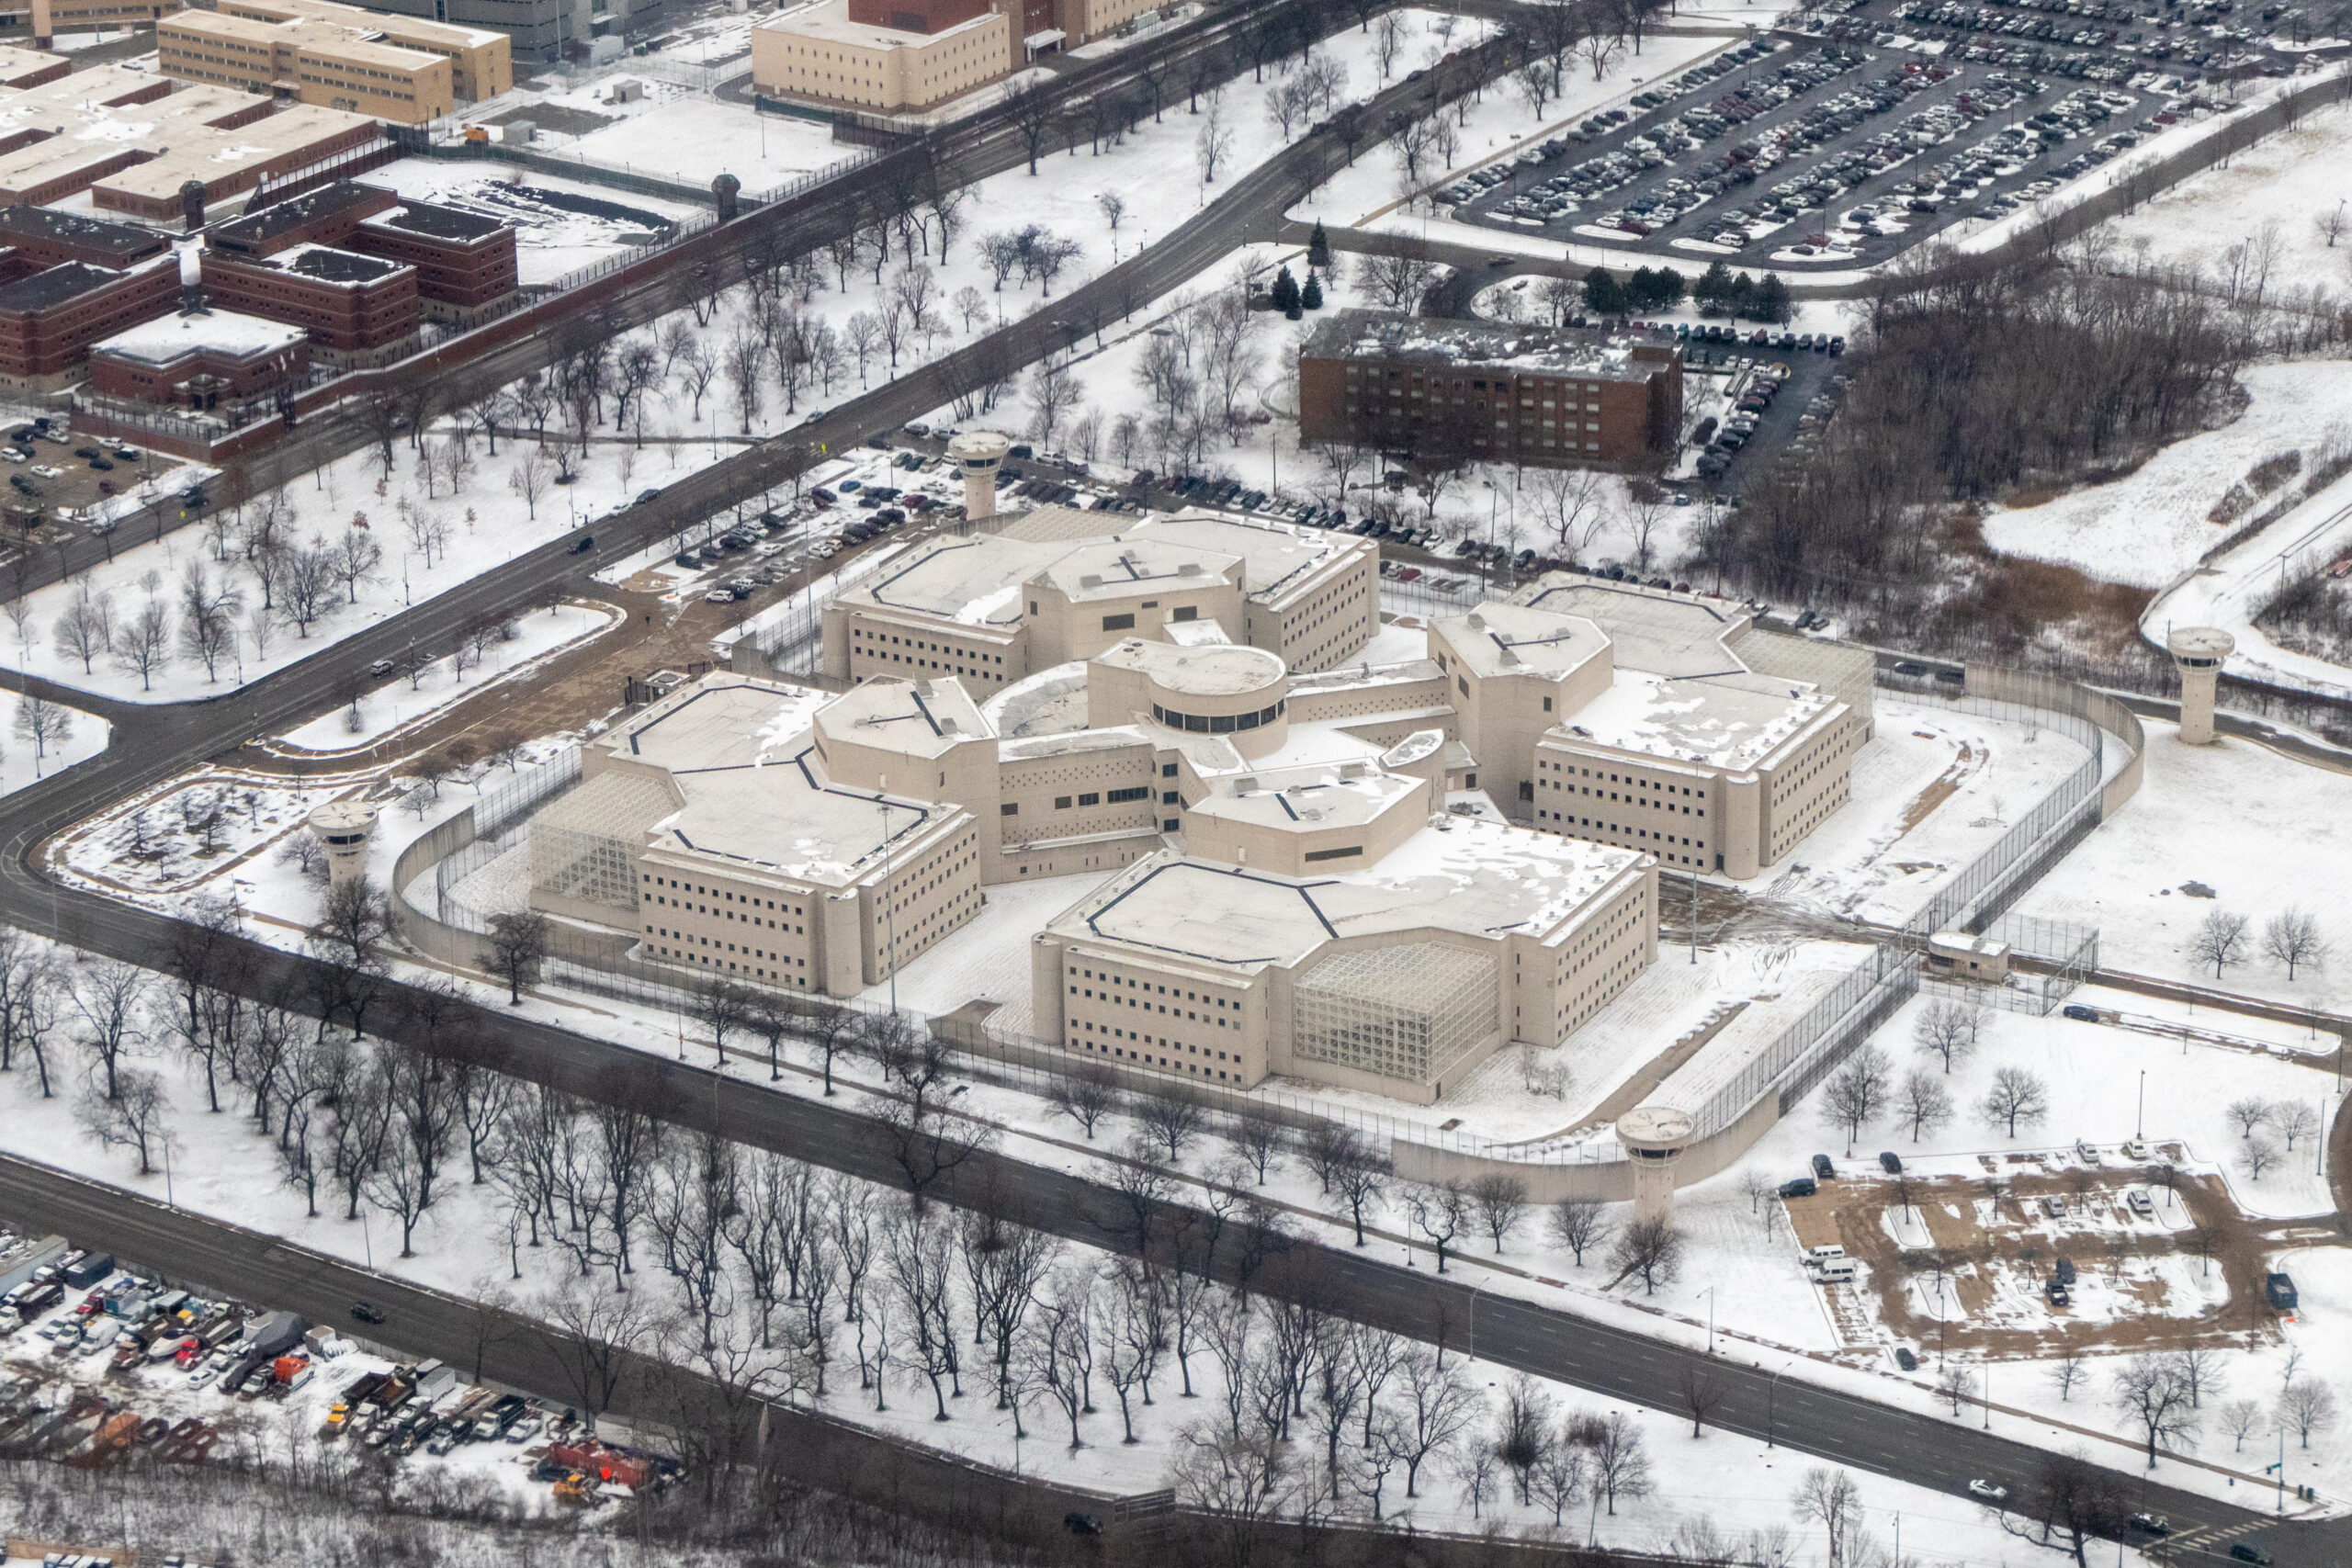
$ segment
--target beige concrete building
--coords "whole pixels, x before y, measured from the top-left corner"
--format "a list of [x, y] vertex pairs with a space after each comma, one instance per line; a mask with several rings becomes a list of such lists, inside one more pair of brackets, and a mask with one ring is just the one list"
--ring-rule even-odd
[[1453, 685], [1464, 745], [1480, 760], [1487, 793], [1540, 830], [1638, 848], [1669, 866], [1748, 878], [1779, 861], [1849, 799], [1850, 761], [1871, 734], [1871, 659], [1856, 650], [1755, 631], [1746, 614], [1728, 603], [1557, 573], [1504, 604], [1437, 621], [1430, 632], [1431, 657]]
[[1001, 77], [1012, 70], [1015, 45], [1012, 17], [1001, 11], [988, 11], [934, 32], [917, 32], [852, 20], [846, 0], [831, 0], [764, 20], [752, 31], [753, 80], [760, 93], [842, 104], [885, 112], [926, 107]]
[[1136, 520], [1116, 535], [1102, 535], [1101, 515], [1046, 506], [1013, 520], [1001, 533], [934, 539], [833, 602], [824, 620], [824, 668], [828, 676], [855, 682], [881, 674], [965, 679], [982, 694], [1099, 651], [1132, 636], [1157, 640], [1174, 627], [1214, 622], [1231, 641], [1272, 652], [1291, 670], [1327, 670], [1359, 653], [1378, 629], [1378, 551], [1369, 539], [1204, 512]]
[[36, 43], [44, 47], [59, 33], [127, 29], [155, 21], [178, 8], [181, 0], [29, 0], [29, 30]]
[[511, 44], [505, 34], [374, 12], [314, 0], [224, 0], [217, 10], [185, 10], [167, 17], [157, 24], [159, 64], [171, 76], [292, 97], [306, 104], [404, 123], [422, 123], [452, 112], [457, 103], [492, 96], [512, 86]]

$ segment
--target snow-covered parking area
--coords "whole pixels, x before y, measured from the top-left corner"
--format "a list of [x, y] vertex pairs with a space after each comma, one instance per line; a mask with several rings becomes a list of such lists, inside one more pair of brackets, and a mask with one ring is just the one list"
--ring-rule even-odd
[[518, 277], [525, 286], [551, 283], [580, 267], [628, 249], [665, 240], [676, 221], [695, 212], [689, 205], [500, 163], [407, 157], [362, 175], [362, 182], [499, 220], [515, 230]]

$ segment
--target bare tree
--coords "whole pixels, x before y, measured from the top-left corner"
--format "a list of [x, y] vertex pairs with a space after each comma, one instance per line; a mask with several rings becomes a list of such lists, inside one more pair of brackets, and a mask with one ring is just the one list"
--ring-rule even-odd
[[[51, 747], [60, 747], [73, 736], [73, 711], [39, 695], [28, 694], [18, 701], [14, 720], [14, 733], [35, 745], [37, 779], [41, 774], [43, 762]], [[5, 1052], [0, 1052], [0, 1068], [5, 1066]]]
[[1548, 1212], [1547, 1227], [1555, 1243], [1571, 1249], [1576, 1266], [1581, 1268], [1586, 1251], [1607, 1244], [1614, 1228], [1606, 1216], [1605, 1205], [1595, 1200], [1571, 1198], [1557, 1201]]
[[2256, 1132], [2271, 1124], [2275, 1111], [2272, 1102], [2257, 1097], [2245, 1097], [2231, 1102], [2225, 1111], [2225, 1119], [2240, 1127], [2242, 1139], [2250, 1140]]
[[2265, 954], [2286, 967], [2291, 984], [2299, 967], [2323, 967], [2328, 948], [2315, 916], [2291, 906], [2265, 923], [2262, 942]]
[[1195, 140], [1195, 156], [1203, 185], [1215, 183], [1218, 170], [1231, 158], [1235, 137], [1233, 130], [1225, 121], [1224, 101], [1221, 95], [1212, 95], [1201, 118], [1202, 123]]
[[2256, 1136], [2245, 1143], [2239, 1155], [2239, 1164], [2252, 1180], [2258, 1181], [2280, 1161], [2280, 1155], [2277, 1145], [2265, 1136]]
[[[1451, 1180], [1433, 1184], [1416, 1183], [1407, 1187], [1404, 1193], [1405, 1210], [1415, 1229], [1433, 1246], [1439, 1273], [1443, 1274], [1448, 1247], [1472, 1223], [1474, 1203], [1469, 1191], [1459, 1183]], [[1359, 1218], [1359, 1246], [1363, 1245]]]
[[1515, 1177], [1498, 1174], [1479, 1178], [1468, 1189], [1480, 1224], [1487, 1231], [1498, 1256], [1502, 1252], [1504, 1242], [1517, 1229], [1527, 1209], [1530, 1196], [1525, 1183]]
[[[510, 467], [507, 483], [509, 491], [526, 502], [526, 518], [535, 520], [537, 501], [546, 494], [552, 481], [548, 464], [537, 450], [526, 452]], [[697, 415], [701, 391], [695, 393]], [[707, 391], [707, 378], [703, 389]]]
[[90, 964], [74, 976], [67, 991], [71, 1004], [83, 1023], [76, 1039], [91, 1055], [94, 1075], [102, 1079], [101, 1096], [108, 1101], [119, 1098], [124, 1059], [136, 1054], [147, 1040], [142, 1025], [149, 987], [148, 972], [136, 965], [109, 959]]
[[1701, 1437], [1705, 1418], [1727, 1398], [1727, 1393], [1711, 1366], [1702, 1359], [1685, 1359], [1679, 1383], [1684, 1408], [1693, 1421], [1693, 1438]]
[[1609, 1263], [1615, 1272], [1609, 1283], [1610, 1289], [1637, 1276], [1644, 1285], [1645, 1294], [1654, 1293], [1657, 1286], [1678, 1279], [1684, 1250], [1683, 1238], [1668, 1218], [1637, 1218], [1624, 1227], [1612, 1244]]
[[172, 626], [168, 611], [159, 600], [150, 598], [116, 630], [113, 644], [114, 658], [124, 671], [141, 676], [143, 691], [152, 690], [153, 676], [169, 665]]
[[1929, 1002], [1921, 1011], [1914, 1029], [1914, 1042], [1921, 1052], [1939, 1057], [1946, 1075], [1968, 1058], [1981, 1041], [1984, 1023], [1983, 1010], [1959, 1001], [1939, 1000]]
[[1351, 1139], [1345, 1146], [1345, 1155], [1331, 1171], [1330, 1179], [1347, 1207], [1352, 1223], [1357, 1247], [1366, 1245], [1364, 1230], [1367, 1212], [1385, 1199], [1391, 1172], [1389, 1159]]
[[1205, 1131], [1205, 1115], [1196, 1103], [1171, 1095], [1146, 1094], [1134, 1102], [1132, 1112], [1144, 1136], [1165, 1151], [1165, 1161], [1171, 1166], [1181, 1161], [1185, 1149]]
[[1891, 1093], [1892, 1063], [1883, 1051], [1865, 1043], [1824, 1086], [1824, 1116], [1845, 1130], [1848, 1156], [1851, 1156], [1860, 1127], [1874, 1121], [1885, 1111]]
[[1919, 1143], [1925, 1132], [1936, 1129], [1951, 1119], [1955, 1110], [1951, 1094], [1936, 1075], [1917, 1067], [1906, 1074], [1894, 1103], [1897, 1117], [1909, 1124], [1914, 1144]]
[[520, 1005], [520, 990], [526, 985], [537, 985], [542, 964], [549, 953], [554, 926], [547, 916], [536, 910], [492, 914], [489, 918], [490, 929], [479, 959], [492, 976], [509, 984], [511, 1005]]
[[1994, 1083], [1979, 1103], [1979, 1114], [1988, 1126], [2004, 1127], [2007, 1136], [2015, 1138], [2018, 1122], [2037, 1123], [2047, 1116], [2049, 1106], [2047, 1088], [2042, 1079], [2024, 1067], [2004, 1066], [1996, 1072]]
[[2072, 1392], [2086, 1382], [2088, 1376], [2088, 1367], [2080, 1351], [2070, 1345], [2063, 1348], [2058, 1355], [2048, 1366], [2046, 1375], [2060, 1393], [2063, 1402], [2070, 1401]]
[[2139, 1427], [2143, 1435], [2149, 1469], [2154, 1469], [2159, 1451], [2187, 1446], [2194, 1437], [2195, 1419], [2187, 1382], [2170, 1356], [2143, 1353], [2125, 1361], [2112, 1373], [2111, 1398], [2119, 1411]]
[[1053, 1109], [1080, 1124], [1088, 1140], [1091, 1142], [1098, 1122], [1120, 1109], [1122, 1099], [1115, 1076], [1105, 1066], [1093, 1063], [1080, 1063], [1056, 1078], [1046, 1096]]
[[76, 596], [53, 625], [55, 647], [61, 658], [82, 661], [85, 674], [91, 673], [96, 655], [112, 649], [113, 626], [109, 599], [105, 594], [93, 595], [85, 580]]
[[1375, 254], [1363, 257], [1358, 268], [1358, 284], [1382, 306], [1392, 310], [1408, 310], [1416, 305], [1433, 279], [1433, 266], [1425, 259], [1403, 254]]
[[1615, 1502], [1621, 1497], [1638, 1498], [1654, 1491], [1651, 1467], [1641, 1431], [1631, 1416], [1623, 1409], [1612, 1409], [1605, 1416], [1581, 1426], [1579, 1436], [1589, 1454], [1593, 1488], [1604, 1497], [1608, 1513], [1613, 1517]]
[[1825, 1534], [1826, 1562], [1831, 1568], [1849, 1568], [1849, 1550], [1861, 1528], [1863, 1509], [1860, 1490], [1849, 1472], [1815, 1466], [1808, 1470], [1792, 1496], [1792, 1511], [1798, 1519], [1820, 1525]]
[[2298, 1100], [2280, 1101], [2274, 1107], [2270, 1124], [2285, 1140], [2287, 1150], [2292, 1153], [2297, 1138], [2315, 1135], [2320, 1126], [2319, 1113], [2312, 1105]]
[[1225, 1129], [1225, 1138], [1255, 1176], [1257, 1185], [1263, 1187], [1271, 1169], [1279, 1163], [1282, 1153], [1291, 1145], [1288, 1130], [1268, 1117], [1243, 1115], [1235, 1118]]
[[2218, 980], [2229, 966], [2243, 962], [2248, 946], [2248, 918], [2243, 915], [2217, 908], [2208, 913], [2192, 937], [2190, 953], [2200, 964], [2211, 964]]
[[2233, 1452], [2243, 1452], [2245, 1439], [2260, 1427], [2264, 1414], [2260, 1405], [2254, 1400], [2237, 1400], [2223, 1405], [2219, 1412], [2222, 1429], [2233, 1438]]
[[85, 1134], [106, 1147], [130, 1147], [137, 1154], [140, 1176], [153, 1175], [153, 1164], [172, 1138], [165, 1126], [166, 1099], [159, 1077], [153, 1073], [126, 1068], [119, 1076], [113, 1096], [100, 1094], [93, 1085], [76, 1106], [76, 1115]]
[[1999, 1521], [2003, 1529], [2015, 1537], [2068, 1551], [2079, 1568], [2088, 1568], [2088, 1548], [2095, 1541], [2123, 1537], [2132, 1503], [2114, 1472], [2089, 1463], [2078, 1454], [2041, 1454], [2023, 1495], [2002, 1509]]

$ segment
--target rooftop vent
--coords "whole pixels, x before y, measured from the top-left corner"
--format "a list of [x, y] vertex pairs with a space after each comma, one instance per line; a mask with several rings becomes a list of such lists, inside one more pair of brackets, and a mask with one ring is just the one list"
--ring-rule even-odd
[[1367, 769], [1361, 761], [1350, 761], [1342, 764], [1339, 773], [1342, 780], [1351, 781], [1360, 780], [1367, 776]]
[[1499, 656], [1499, 662], [1506, 666], [1517, 666], [1521, 662], [1513, 647], [1507, 644], [1502, 646]]
[[1480, 631], [1485, 629], [1486, 623], [1483, 615], [1474, 611], [1467, 616], [1467, 625], [1472, 631]]
[[1244, 775], [1237, 778], [1234, 783], [1234, 792], [1237, 796], [1246, 795], [1258, 790], [1260, 781], [1253, 775]]
[[1099, 574], [1082, 574], [1080, 581], [1081, 588], [1093, 588], [1101, 586], [1102, 580]]
[[1193, 577], [1200, 575], [1201, 569], [1198, 563], [1187, 561], [1179, 565], [1177, 569], [1177, 575], [1183, 577]]
[[937, 721], [940, 733], [946, 735], [956, 735], [958, 731], [957, 721], [952, 717], [943, 716]]

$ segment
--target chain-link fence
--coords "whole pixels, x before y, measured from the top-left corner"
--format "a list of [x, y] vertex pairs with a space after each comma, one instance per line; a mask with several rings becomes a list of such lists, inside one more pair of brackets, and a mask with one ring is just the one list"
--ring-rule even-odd
[[[2027, 976], [1993, 1005], [2047, 1012], [2097, 966], [2097, 932], [2089, 927], [2000, 912], [2051, 860], [2098, 820], [2104, 739], [2098, 727], [2076, 714], [1978, 696], [1928, 694], [1940, 706], [2061, 734], [2090, 753], [2043, 799], [1959, 873], [1892, 941], [1874, 945], [1858, 964], [1690, 1110], [1702, 1139], [1733, 1127], [1772, 1094], [1785, 1114], [1920, 987], [1926, 936], [1969, 921], [2048, 972]], [[969, 1009], [939, 1018], [902, 1006], [896, 1010], [957, 1051], [971, 1078], [1047, 1097], [1078, 1067], [1106, 1073], [1127, 1092], [1188, 1100], [1219, 1115], [1300, 1124], [1336, 1122], [1371, 1138], [1529, 1165], [1595, 1165], [1624, 1158], [1612, 1138], [1517, 1145], [1378, 1111], [1348, 1100], [1264, 1087], [1246, 1091], [1178, 1079], [1081, 1054]], [[471, 808], [471, 825], [443, 826], [452, 846], [433, 865], [435, 903], [428, 928], [409, 907], [410, 935], [427, 950], [466, 964], [494, 911], [460, 886], [503, 857], [525, 851], [532, 813], [581, 782], [580, 756], [576, 747], [487, 795]], [[633, 958], [634, 934], [558, 920], [543, 971], [545, 983], [676, 1012], [682, 1046], [702, 978]], [[809, 998], [811, 1006], [836, 1006], [862, 1020], [893, 1011], [887, 999]]]

